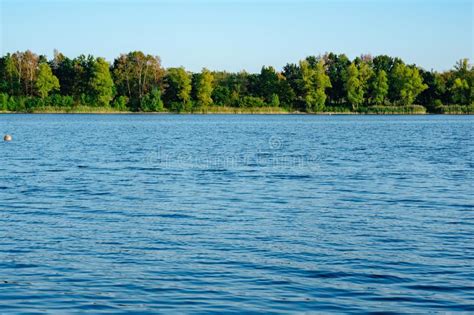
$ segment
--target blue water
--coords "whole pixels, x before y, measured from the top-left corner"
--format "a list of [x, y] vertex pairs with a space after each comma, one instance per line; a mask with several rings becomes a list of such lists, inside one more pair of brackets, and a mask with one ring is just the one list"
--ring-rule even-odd
[[106, 115], [0, 115], [0, 134], [13, 134], [13, 142], [0, 142], [0, 313], [44, 312], [183, 313], [228, 312], [286, 313], [300, 312], [474, 312], [474, 116], [274, 116]]

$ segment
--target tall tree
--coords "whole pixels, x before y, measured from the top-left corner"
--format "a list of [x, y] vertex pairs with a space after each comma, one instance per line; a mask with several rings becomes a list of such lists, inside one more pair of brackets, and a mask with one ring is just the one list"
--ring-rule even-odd
[[368, 94], [371, 88], [370, 83], [374, 75], [374, 72], [372, 68], [372, 60], [370, 55], [366, 55], [361, 57], [360, 60], [357, 65], [358, 66], [359, 74], [359, 78], [361, 86], [363, 93], [363, 102], [368, 103]]
[[452, 84], [451, 90], [452, 96], [453, 101], [458, 104], [470, 104], [474, 99], [474, 67], [469, 64], [469, 60], [466, 58], [458, 61], [454, 68], [454, 76], [455, 78]]
[[91, 80], [90, 84], [91, 88], [91, 93], [93, 97], [95, 102], [100, 106], [109, 106], [110, 102], [113, 98], [114, 92], [114, 82], [113, 82], [109, 67], [109, 63], [102, 58], [97, 58], [93, 64], [93, 71]]
[[445, 76], [437, 72], [433, 71], [428, 71], [420, 70], [420, 74], [423, 78], [423, 82], [427, 84], [428, 88], [420, 93], [417, 98], [416, 102], [426, 107], [431, 111], [435, 111], [435, 104], [446, 104], [450, 102], [449, 97], [447, 91], [446, 80]]
[[385, 71], [384, 70], [380, 70], [374, 78], [372, 82], [371, 96], [371, 100], [372, 104], [381, 105], [383, 105], [388, 94], [388, 90], [389, 88], [387, 75]]
[[346, 83], [345, 87], [347, 91], [347, 98], [353, 109], [356, 110], [358, 106], [362, 104], [364, 100], [364, 92], [362, 84], [360, 78], [359, 70], [355, 63], [351, 63], [347, 70], [347, 76]]
[[36, 88], [40, 97], [44, 99], [44, 98], [48, 96], [49, 92], [56, 90], [60, 88], [59, 81], [57, 77], [53, 75], [52, 71], [49, 65], [45, 63], [41, 63], [39, 66], [36, 83]]
[[327, 97], [325, 90], [331, 86], [330, 78], [326, 75], [323, 60], [316, 61], [312, 67], [310, 61], [306, 60], [300, 61], [300, 65], [302, 76], [302, 84], [304, 88], [304, 98], [306, 106], [306, 110], [314, 112], [321, 111], [324, 109], [325, 102]]
[[158, 56], [146, 55], [142, 52], [138, 51], [134, 51], [127, 54], [123, 54], [114, 60], [113, 73], [118, 92], [122, 95], [127, 95], [135, 110], [139, 108], [143, 97], [153, 89], [156, 88], [162, 89], [162, 80], [165, 72], [161, 66], [161, 61]]
[[373, 70], [377, 73], [381, 70], [385, 71], [387, 75], [389, 83], [389, 88], [387, 98], [391, 103], [396, 103], [398, 100], [398, 94], [393, 83], [394, 79], [393, 71], [396, 65], [404, 63], [400, 58], [395, 58], [385, 55], [380, 55], [373, 58], [372, 61], [373, 66]]
[[[278, 108], [281, 104], [282, 105], [288, 108], [295, 108], [295, 107], [297, 100], [297, 96], [295, 92], [291, 86], [290, 83], [282, 73], [279, 74], [280, 80], [279, 89], [277, 94], [278, 98], [278, 103], [279, 101]], [[275, 103], [275, 93], [272, 97], [272, 103]]]
[[95, 60], [92, 55], [84, 56], [86, 55], [81, 55], [72, 60], [73, 71], [74, 75], [74, 79], [72, 89], [72, 95], [82, 103], [87, 104], [94, 101], [93, 97], [94, 96], [90, 95], [91, 85], [94, 69]]
[[0, 87], [2, 92], [5, 92], [11, 95], [17, 95], [21, 94], [21, 89], [19, 73], [17, 72], [14, 57], [9, 53], [0, 59]]
[[333, 53], [330, 53], [323, 56], [323, 58], [327, 67], [327, 73], [330, 79], [332, 87], [327, 90], [329, 103], [340, 104], [344, 102], [347, 95], [347, 91], [345, 89], [345, 83], [346, 71], [351, 62], [350, 61], [347, 56], [343, 54], [337, 55]]
[[58, 78], [60, 85], [60, 91], [62, 95], [79, 96], [74, 89], [78, 81], [82, 79], [77, 75], [76, 71], [77, 69], [74, 64], [73, 60], [65, 56], [61, 53], [55, 49], [54, 53], [54, 57], [51, 63], [51, 67], [54, 75]]
[[419, 73], [419, 70], [415, 67], [411, 66], [407, 66], [401, 63], [402, 64], [397, 64], [393, 70], [394, 87], [400, 104], [403, 105], [411, 105], [419, 93], [427, 89], [427, 85], [423, 83], [423, 80]]
[[199, 106], [205, 108], [213, 103], [212, 97], [214, 76], [210, 71], [204, 68], [198, 77], [196, 87], [196, 95], [197, 101]]
[[39, 60], [39, 56], [33, 53], [29, 50], [23, 52], [15, 52], [12, 57], [14, 72], [13, 76], [17, 79], [18, 86], [21, 86], [24, 94], [29, 96], [33, 95], [34, 91], [34, 83], [36, 79], [37, 72]]
[[304, 94], [304, 84], [302, 84], [302, 73], [301, 69], [299, 65], [293, 64], [286, 64], [283, 69], [282, 75], [283, 75], [285, 79], [286, 91], [290, 93], [284, 95], [286, 99], [287, 97], [286, 103], [292, 107], [298, 110], [305, 110], [306, 106], [306, 103], [303, 96]]
[[460, 78], [456, 78], [453, 83], [451, 90], [453, 101], [457, 104], [469, 104], [470, 102], [470, 94], [471, 90], [467, 80], [465, 79]]
[[214, 75], [214, 83], [213, 92], [211, 97], [214, 103], [218, 105], [225, 106], [231, 106], [231, 92], [228, 82], [229, 73], [225, 72], [214, 72], [213, 77]]
[[169, 68], [165, 77], [165, 84], [166, 86], [165, 95], [164, 95], [167, 105], [171, 106], [176, 106], [178, 111], [184, 110], [190, 101], [192, 85], [191, 79], [189, 75], [185, 70], [183, 66], [179, 68]]
[[23, 53], [24, 71], [24, 77], [25, 91], [26, 95], [33, 95], [34, 91], [34, 83], [36, 79], [37, 72], [39, 60], [39, 56], [33, 53], [29, 50], [28, 50]]
[[257, 92], [256, 94], [261, 97], [268, 103], [270, 103], [273, 97], [273, 95], [278, 94], [280, 85], [280, 79], [278, 74], [274, 68], [270, 66], [271, 67], [267, 67], [263, 66], [261, 71], [257, 78], [257, 84], [256, 88]]

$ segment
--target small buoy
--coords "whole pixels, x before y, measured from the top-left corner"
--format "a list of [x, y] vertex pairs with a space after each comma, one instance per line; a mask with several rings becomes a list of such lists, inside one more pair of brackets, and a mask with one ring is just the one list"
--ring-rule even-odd
[[12, 141], [12, 136], [7, 134], [7, 135], [4, 136], [4, 141]]

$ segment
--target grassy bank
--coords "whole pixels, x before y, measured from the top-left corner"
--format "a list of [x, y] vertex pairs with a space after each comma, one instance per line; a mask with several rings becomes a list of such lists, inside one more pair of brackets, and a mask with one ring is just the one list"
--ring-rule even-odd
[[83, 114], [89, 113], [106, 114], [126, 113], [130, 113], [127, 111], [121, 111], [111, 107], [100, 107], [86, 106], [80, 105], [82, 106], [66, 107], [55, 107], [51, 106], [35, 108], [27, 112], [32, 113], [85, 113]]
[[204, 109], [197, 110], [190, 113], [201, 114], [283, 114], [294, 113], [287, 110], [283, 108], [277, 107], [264, 107], [244, 108], [224, 106], [211, 106]]
[[[24, 111], [0, 111], [0, 113], [39, 113], [37, 114], [46, 113], [61, 113], [68, 114], [66, 113], [103, 114], [128, 114], [132, 113], [153, 114], [172, 114], [178, 112], [169, 111], [165, 110], [160, 112], [134, 112], [125, 110], [121, 110], [111, 107], [101, 107], [87, 106], [79, 105], [81, 106], [65, 107], [56, 107], [52, 106], [40, 107]], [[212, 106], [205, 109], [202, 109], [190, 111], [181, 111], [180, 114], [284, 114], [293, 113], [283, 108], [275, 107], [245, 108], [238, 108], [226, 106]]]
[[[353, 115], [364, 114], [373, 115], [409, 115], [438, 114], [474, 114], [474, 105], [465, 106], [461, 105], [453, 105], [437, 106], [433, 112], [428, 112], [426, 108], [420, 105], [411, 105], [407, 106], [379, 106], [363, 107], [353, 110], [348, 107], [328, 107], [323, 111], [310, 114], [323, 115], [335, 115], [340, 114]], [[176, 112], [166, 110], [159, 112], [134, 112], [126, 110], [121, 110], [111, 107], [102, 107], [79, 105], [70, 107], [56, 106], [35, 107], [37, 108], [24, 111], [0, 111], [0, 113], [8, 113], [63, 114], [130, 114], [134, 113], [145, 114], [177, 114]], [[189, 111], [183, 111], [178, 114], [305, 114], [305, 112], [294, 111], [279, 107], [262, 107], [244, 108], [225, 106], [210, 106], [210, 107]]]
[[364, 107], [357, 110], [358, 113], [365, 114], [380, 114], [384, 115], [391, 114], [408, 114], [413, 115], [426, 114], [427, 112], [426, 108], [422, 106], [418, 105], [411, 105], [407, 106], [378, 106]]
[[474, 114], [474, 104], [470, 104], [472, 105], [444, 105], [435, 107], [435, 109], [436, 113], [443, 114]]

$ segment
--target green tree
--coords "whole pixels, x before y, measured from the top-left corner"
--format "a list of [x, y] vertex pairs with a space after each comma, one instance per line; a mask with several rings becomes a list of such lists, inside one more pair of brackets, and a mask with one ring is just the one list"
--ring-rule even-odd
[[217, 83], [217, 86], [213, 89], [212, 98], [215, 104], [223, 106], [228, 105], [232, 104], [231, 103], [230, 99], [231, 93], [230, 89], [226, 86], [223, 86], [222, 83]]
[[286, 64], [283, 69], [282, 74], [285, 79], [283, 84], [281, 86], [281, 101], [287, 105], [295, 109], [303, 111], [306, 107], [306, 103], [304, 99], [304, 84], [302, 84], [302, 72], [300, 66], [296, 64]]
[[91, 93], [95, 101], [100, 106], [109, 106], [110, 102], [113, 98], [114, 94], [114, 83], [110, 72], [109, 65], [103, 58], [97, 58], [93, 64], [93, 69], [92, 78], [90, 83], [91, 89], [90, 93]]
[[454, 67], [455, 72], [458, 77], [466, 78], [468, 75], [471, 67], [469, 64], [469, 59], [465, 58], [458, 61], [457, 61], [455, 66]]
[[11, 61], [12, 71], [11, 75], [17, 80], [17, 84], [15, 85], [19, 87], [18, 93], [20, 90], [23, 95], [32, 96], [34, 93], [35, 87], [35, 83], [37, 76], [38, 72], [39, 56], [35, 54], [29, 50], [23, 52], [17, 51], [11, 55]]
[[362, 84], [360, 79], [359, 70], [355, 64], [356, 63], [351, 63], [347, 70], [347, 77], [345, 87], [347, 91], [347, 98], [353, 109], [356, 110], [358, 106], [362, 104], [364, 100], [364, 92]]
[[327, 67], [327, 73], [330, 79], [332, 87], [328, 89], [327, 93], [328, 95], [328, 100], [330, 104], [339, 104], [343, 103], [347, 95], [347, 91], [345, 89], [345, 83], [346, 71], [351, 62], [346, 55], [342, 54], [337, 55], [333, 53], [328, 53], [323, 56], [323, 58]]
[[394, 103], [399, 98], [395, 89], [393, 72], [396, 65], [404, 63], [400, 58], [395, 58], [385, 55], [380, 55], [373, 58], [372, 61], [373, 66], [373, 70], [377, 73], [381, 70], [385, 71], [387, 75], [389, 84], [389, 88], [387, 98], [388, 102]]
[[56, 90], [60, 88], [59, 81], [57, 77], [53, 75], [52, 71], [49, 65], [45, 63], [41, 63], [39, 66], [37, 78], [36, 82], [36, 86], [38, 93], [42, 99], [48, 96], [49, 92]]
[[374, 72], [371, 66], [371, 60], [367, 60], [361, 59], [361, 60], [358, 64], [359, 74], [359, 78], [361, 85], [361, 86], [363, 93], [363, 102], [368, 103], [368, 95], [371, 87], [370, 84], [374, 75]]
[[13, 56], [9, 53], [0, 58], [0, 90], [7, 93], [11, 95], [19, 95], [21, 92], [21, 86], [19, 81], [19, 77]]
[[419, 70], [415, 67], [407, 66], [401, 63], [397, 64], [393, 70], [393, 76], [395, 92], [397, 96], [397, 102], [402, 105], [411, 105], [414, 101], [418, 94], [428, 88], [426, 84], [423, 83], [423, 80], [419, 73]]
[[261, 97], [267, 102], [270, 103], [274, 94], [278, 94], [280, 87], [280, 79], [278, 74], [274, 68], [270, 66], [271, 67], [267, 67], [263, 66], [261, 71], [257, 78], [256, 87], [256, 94]]
[[385, 55], [381, 55], [374, 57], [372, 61], [374, 69], [377, 73], [383, 70], [388, 74], [391, 73], [391, 72], [396, 64], [401, 63], [401, 60], [397, 58], [393, 58], [389, 56]]
[[197, 101], [199, 106], [205, 108], [213, 103], [212, 95], [213, 91], [213, 85], [214, 77], [212, 73], [208, 70], [205, 67], [201, 72], [197, 80], [196, 89], [196, 95]]
[[91, 55], [86, 56], [81, 54], [80, 56], [72, 60], [73, 74], [74, 79], [72, 83], [72, 96], [77, 100], [84, 104], [88, 104], [94, 102], [94, 98], [91, 94], [91, 83], [93, 75], [94, 70], [95, 58]]
[[420, 70], [420, 75], [422, 76], [424, 84], [427, 84], [428, 88], [419, 94], [415, 101], [421, 105], [425, 106], [430, 112], [436, 111], [436, 105], [447, 104], [450, 102], [449, 97], [449, 92], [446, 86], [446, 78], [443, 74], [433, 71], [428, 71]]
[[469, 100], [470, 88], [467, 80], [466, 79], [456, 78], [453, 83], [451, 89], [453, 101], [457, 104], [469, 104]]
[[165, 82], [166, 88], [164, 96], [167, 106], [169, 105], [176, 110], [179, 111], [186, 109], [186, 105], [187, 107], [191, 97], [192, 83], [191, 78], [185, 70], [183, 66], [179, 68], [169, 68], [165, 77]]
[[454, 68], [454, 80], [452, 84], [451, 91], [453, 101], [458, 104], [470, 104], [474, 99], [474, 67], [469, 64], [469, 60], [466, 58], [458, 61]]
[[133, 110], [138, 110], [142, 101], [142, 98], [154, 88], [163, 88], [163, 79], [165, 71], [161, 66], [161, 61], [158, 56], [146, 55], [140, 51], [134, 51], [127, 54], [123, 54], [114, 60], [113, 69], [113, 75], [115, 84], [119, 95], [125, 95], [129, 98], [129, 102]]
[[83, 78], [80, 77], [80, 73], [82, 72], [84, 64], [80, 65], [76, 60], [74, 61], [55, 50], [53, 59], [51, 62], [51, 67], [54, 75], [59, 78], [60, 88], [60, 94], [65, 95], [75, 96], [77, 98], [81, 95], [76, 89], [78, 86], [78, 82], [82, 82]]
[[300, 65], [302, 77], [301, 79], [304, 92], [304, 98], [306, 106], [306, 110], [309, 112], [313, 112], [322, 111], [324, 107], [327, 96], [325, 90], [332, 86], [329, 77], [325, 74], [324, 62], [321, 60], [314, 62], [312, 66], [310, 61], [306, 60], [300, 61]]
[[373, 104], [379, 105], [383, 105], [388, 94], [388, 90], [389, 88], [387, 75], [385, 71], [384, 70], [380, 70], [375, 77], [372, 83], [372, 92], [371, 99]]
[[251, 95], [250, 90], [250, 75], [245, 71], [240, 71], [242, 72], [234, 73], [230, 74], [228, 78], [227, 83], [229, 87], [231, 92], [230, 97], [230, 105], [240, 107], [246, 106], [246, 102], [242, 102], [243, 98]]

